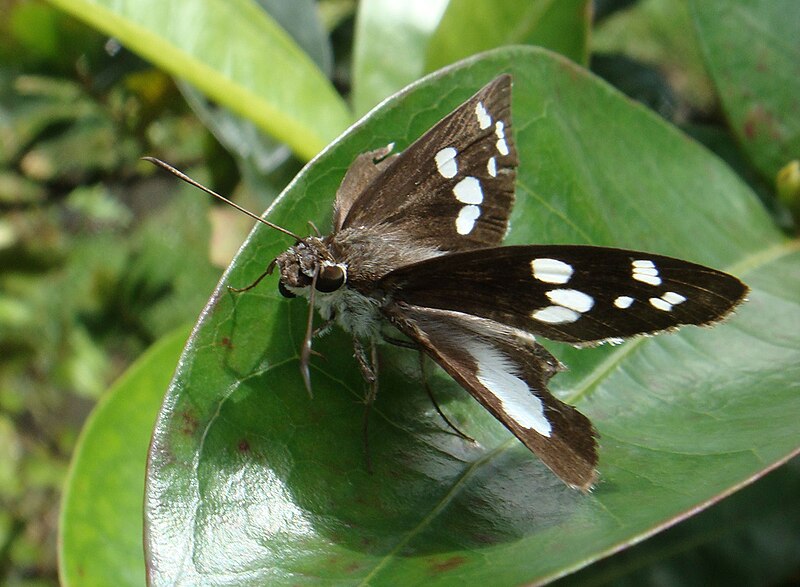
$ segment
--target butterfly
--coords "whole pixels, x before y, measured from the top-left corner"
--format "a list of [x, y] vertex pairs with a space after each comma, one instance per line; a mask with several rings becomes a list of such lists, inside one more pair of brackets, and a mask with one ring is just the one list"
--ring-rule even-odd
[[[584, 346], [676, 329], [683, 324], [710, 325], [724, 318], [744, 300], [749, 288], [734, 276], [686, 261], [645, 252], [581, 245], [540, 245], [502, 246], [514, 203], [518, 158], [511, 117], [512, 77], [503, 73], [437, 123], [400, 154], [391, 145], [358, 155], [347, 171], [335, 196], [332, 234], [300, 237], [245, 210], [254, 218], [295, 238], [296, 243], [278, 256], [248, 289], [278, 268], [280, 293], [287, 297], [306, 296], [311, 304], [300, 362], [304, 380], [310, 393], [311, 341], [335, 323], [353, 335], [355, 357], [370, 387], [368, 402], [377, 392], [377, 343], [384, 341], [420, 350], [440, 366], [569, 486], [588, 491], [597, 480], [597, 433], [588, 418], [549, 392], [548, 381], [564, 367], [535, 337]], [[326, 322], [313, 328], [314, 307]]]

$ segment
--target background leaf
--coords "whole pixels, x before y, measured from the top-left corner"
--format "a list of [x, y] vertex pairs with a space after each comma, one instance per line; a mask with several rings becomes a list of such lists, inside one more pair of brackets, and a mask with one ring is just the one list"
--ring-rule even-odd
[[388, 0], [362, 0], [358, 6], [353, 54], [353, 85], [351, 99], [355, 113], [362, 115], [383, 99], [416, 80], [424, 73], [425, 49], [431, 34], [437, 25], [447, 4], [447, 0], [407, 0], [403, 2]]
[[588, 58], [587, 46], [591, 9], [587, 0], [536, 0], [531, 2], [471, 0], [455, 0], [445, 1], [417, 0], [399, 3], [388, 0], [366, 0], [359, 3], [354, 53], [352, 102], [357, 113], [362, 114], [386, 97], [400, 90], [426, 73], [480, 52], [506, 45], [524, 44], [539, 45], [561, 53], [578, 62], [585, 63]]
[[[308, 218], [325, 227], [336, 188], [350, 161], [361, 152], [395, 140], [400, 150], [501, 71], [514, 73], [514, 122], [521, 162], [510, 242], [579, 242], [652, 250], [727, 269], [742, 276], [753, 289], [751, 299], [731, 321], [712, 330], [689, 329], [677, 335], [636, 340], [617, 347], [577, 351], [551, 345], [572, 370], [553, 380], [561, 395], [592, 417], [601, 434], [601, 482], [590, 497], [568, 489], [457, 386], [438, 372], [430, 377], [445, 410], [480, 442], [473, 446], [448, 433], [420, 388], [414, 353], [385, 351], [378, 402], [372, 413], [370, 447], [376, 473], [365, 473], [361, 429], [363, 385], [345, 335], [337, 331], [315, 345], [328, 359], [313, 361], [314, 400], [308, 400], [298, 372], [297, 355], [307, 309], [302, 302], [281, 299], [271, 282], [239, 296], [217, 288], [188, 346], [161, 410], [151, 449], [146, 498], [148, 564], [153, 583], [297, 583], [316, 579], [405, 584], [463, 581], [508, 585], [561, 576], [687, 516], [787, 459], [800, 444], [796, 421], [800, 400], [796, 390], [800, 360], [800, 247], [777, 233], [750, 190], [713, 155], [572, 63], [539, 49], [500, 50], [432, 76], [381, 106], [312, 162], [273, 206], [270, 219], [298, 232]], [[251, 282], [288, 243], [283, 235], [257, 227], [222, 281], [237, 286]]]
[[763, 175], [772, 180], [780, 168], [791, 160], [800, 157], [800, 119], [798, 115], [797, 98], [800, 93], [800, 46], [797, 42], [797, 32], [800, 28], [800, 12], [793, 0], [769, 0], [701, 1], [691, 0], [689, 4], [708, 69], [715, 83], [720, 100], [740, 145]]
[[790, 585], [800, 561], [800, 502], [786, 497], [800, 493], [800, 459], [796, 458], [718, 504], [646, 541], [557, 582], [556, 587], [602, 585], [612, 584], [616, 587], [651, 585], [690, 587], [704, 587], [710, 585]]
[[482, 0], [450, 0], [441, 21], [427, 47], [426, 72], [435, 70], [480, 52], [506, 45], [538, 45], [560, 53], [581, 64], [585, 64], [588, 59], [587, 40], [591, 17], [591, 2], [584, 0], [535, 0], [527, 2], [504, 0], [489, 2]]
[[[687, 3], [669, 0], [637, 0], [624, 10], [619, 10], [595, 23], [591, 33], [592, 67], [594, 72], [598, 60], [624, 56], [639, 65], [653, 68], [668, 80], [668, 91], [679, 94], [680, 102], [672, 106], [678, 112], [670, 112], [666, 104], [651, 103], [653, 109], [679, 124], [694, 111], [706, 113], [714, 107], [716, 99], [713, 86], [704, 65], [702, 54], [697, 37], [686, 33], [692, 28], [692, 18]], [[625, 78], [624, 73], [616, 78], [625, 85], [635, 83], [636, 79]]]
[[142, 497], [144, 490], [144, 475], [151, 429], [163, 397], [163, 391], [172, 376], [177, 357], [188, 336], [188, 328], [182, 327], [162, 339], [148, 350], [109, 391], [96, 407], [83, 429], [81, 438], [75, 450], [62, 501], [59, 542], [60, 579], [63, 586], [139, 586], [145, 583], [145, 569], [142, 545]]
[[343, 101], [316, 65], [274, 21], [256, 4], [247, 0], [209, 0], [202, 2], [179, 0], [166, 3], [155, 0], [144, 0], [133, 3], [121, 3], [110, 0], [50, 0], [53, 4], [113, 36], [120, 42], [162, 69], [190, 82], [208, 96], [248, 119], [279, 140], [286, 143], [301, 157], [310, 158], [345, 128], [351, 119]]

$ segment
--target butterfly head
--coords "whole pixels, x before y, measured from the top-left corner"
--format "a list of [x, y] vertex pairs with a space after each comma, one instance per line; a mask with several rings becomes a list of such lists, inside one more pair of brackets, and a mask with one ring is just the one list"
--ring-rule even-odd
[[326, 293], [332, 293], [343, 287], [347, 280], [347, 266], [336, 261], [324, 240], [318, 237], [308, 237], [298, 242], [276, 258], [275, 262], [280, 271], [279, 286], [280, 293], [286, 297], [294, 297], [298, 295], [307, 295], [313, 283], [317, 292]]

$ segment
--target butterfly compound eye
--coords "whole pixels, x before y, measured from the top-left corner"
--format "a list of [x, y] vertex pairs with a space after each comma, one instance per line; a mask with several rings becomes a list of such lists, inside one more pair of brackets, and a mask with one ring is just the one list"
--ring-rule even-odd
[[336, 291], [344, 284], [346, 275], [344, 268], [340, 265], [326, 265], [321, 268], [316, 284], [316, 289], [321, 292], [328, 293]]
[[289, 298], [293, 298], [297, 295], [293, 293], [287, 289], [283, 282], [279, 281], [278, 284], [278, 289], [280, 294], [284, 297]]

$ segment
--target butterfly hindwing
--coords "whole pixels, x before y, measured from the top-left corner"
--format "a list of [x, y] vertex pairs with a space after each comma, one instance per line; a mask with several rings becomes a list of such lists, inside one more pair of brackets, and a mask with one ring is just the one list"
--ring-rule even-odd
[[334, 206], [333, 222], [334, 232], [341, 230], [346, 216], [355, 202], [367, 186], [378, 177], [385, 168], [398, 156], [390, 155], [392, 147], [389, 146], [359, 154], [348, 169], [337, 191]]
[[504, 237], [513, 203], [518, 159], [511, 126], [511, 76], [502, 74], [439, 122], [404, 151], [387, 161], [373, 160], [374, 169], [364, 160], [356, 163], [365, 171], [357, 174], [367, 179], [340, 188], [336, 202], [335, 230], [388, 225], [396, 233], [404, 233], [411, 241], [443, 251], [454, 251], [499, 245]]
[[555, 340], [578, 344], [588, 344], [673, 329], [686, 324], [704, 325], [720, 320], [745, 298], [748, 288], [736, 278], [720, 271], [678, 259], [646, 253], [609, 248], [574, 245], [529, 245], [504, 247], [456, 253], [431, 259], [395, 270], [383, 278], [381, 285], [396, 301], [422, 307], [453, 311], [481, 317]]
[[529, 335], [490, 321], [451, 312], [398, 304], [386, 310], [389, 319], [417, 344], [566, 483], [584, 490], [590, 489], [596, 478], [596, 434], [589, 420], [574, 408], [555, 398], [547, 389], [547, 382], [561, 367], [557, 360]]

